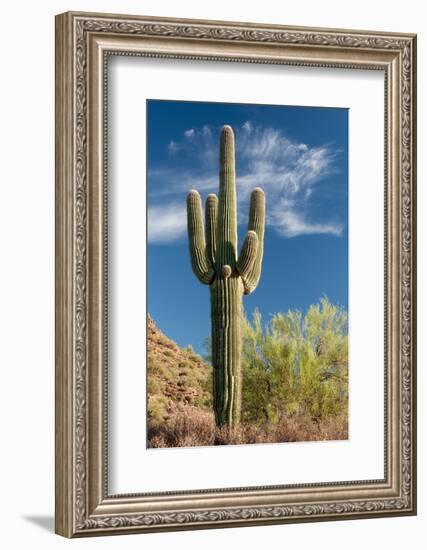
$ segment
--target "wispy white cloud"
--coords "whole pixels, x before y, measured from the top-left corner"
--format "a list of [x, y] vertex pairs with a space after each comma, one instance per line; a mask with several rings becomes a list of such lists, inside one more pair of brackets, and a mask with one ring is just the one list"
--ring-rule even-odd
[[343, 229], [341, 225], [336, 223], [317, 223], [309, 222], [306, 216], [302, 215], [297, 211], [286, 205], [282, 207], [275, 208], [271, 216], [273, 219], [273, 223], [271, 223], [282, 236], [289, 238], [295, 237], [300, 235], [317, 234], [329, 234], [337, 236], [341, 235]]
[[217, 141], [214, 141], [212, 129], [207, 125], [200, 128], [189, 128], [184, 131], [182, 141], [177, 141], [171, 140], [168, 145], [168, 153], [172, 156], [179, 152], [181, 155], [188, 156], [193, 156], [195, 152], [197, 157], [196, 161], [206, 169], [213, 169], [218, 156]]
[[[288, 238], [309, 234], [329, 234], [339, 236], [344, 226], [324, 213], [315, 215], [311, 207], [314, 196], [323, 189], [322, 185], [327, 184], [327, 179], [335, 170], [335, 160], [339, 152], [328, 145], [313, 147], [291, 139], [279, 129], [257, 125], [248, 120], [239, 127], [234, 127], [236, 140], [237, 179], [239, 207], [239, 222], [244, 223], [247, 218], [249, 196], [254, 187], [259, 186], [265, 190], [267, 203], [267, 224], [275, 229], [282, 237]], [[165, 195], [170, 195], [172, 205], [151, 207], [156, 216], [151, 215], [149, 225], [153, 224], [153, 228], [149, 228], [151, 242], [159, 242], [180, 238], [185, 232], [186, 217], [183, 196], [191, 187], [203, 192], [218, 191], [218, 140], [219, 128], [204, 127], [200, 128], [188, 128], [179, 141], [171, 141], [167, 147], [172, 160], [178, 156], [182, 162], [179, 170], [171, 166], [161, 171], [150, 173], [159, 183], [151, 195], [165, 202]]]
[[163, 243], [177, 240], [182, 237], [186, 230], [186, 226], [187, 220], [186, 215], [185, 204], [179, 203], [172, 204], [153, 206], [148, 209], [148, 241], [151, 243]]

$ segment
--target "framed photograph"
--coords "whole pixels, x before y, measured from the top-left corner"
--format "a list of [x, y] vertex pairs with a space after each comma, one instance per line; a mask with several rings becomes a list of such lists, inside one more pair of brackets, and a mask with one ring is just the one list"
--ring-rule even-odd
[[416, 36], [407, 34], [67, 12], [56, 17], [56, 533], [68, 537], [406, 515], [416, 514], [416, 192]]

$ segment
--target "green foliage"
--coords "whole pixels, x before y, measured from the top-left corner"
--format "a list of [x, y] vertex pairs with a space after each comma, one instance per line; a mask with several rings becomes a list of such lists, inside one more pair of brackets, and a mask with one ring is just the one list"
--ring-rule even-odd
[[346, 416], [348, 404], [348, 339], [347, 314], [345, 310], [330, 303], [327, 298], [322, 298], [319, 304], [310, 306], [304, 317], [300, 311], [291, 311], [274, 314], [263, 329], [260, 312], [255, 311], [251, 320], [244, 319], [242, 329], [243, 341], [242, 363], [243, 375], [242, 417], [244, 421], [254, 423], [275, 423], [294, 416], [307, 416], [314, 420], [330, 417]]

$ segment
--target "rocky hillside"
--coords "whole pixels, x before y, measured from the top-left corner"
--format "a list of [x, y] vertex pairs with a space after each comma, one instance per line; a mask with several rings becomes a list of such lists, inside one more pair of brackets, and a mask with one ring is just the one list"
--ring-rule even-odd
[[201, 357], [195, 353], [191, 347], [181, 348], [158, 328], [152, 318], [148, 315], [147, 326], [148, 366], [148, 416], [150, 420], [157, 421], [167, 420], [176, 413], [188, 411], [194, 409], [211, 410], [212, 405], [211, 379], [212, 381], [211, 367], [203, 361]]

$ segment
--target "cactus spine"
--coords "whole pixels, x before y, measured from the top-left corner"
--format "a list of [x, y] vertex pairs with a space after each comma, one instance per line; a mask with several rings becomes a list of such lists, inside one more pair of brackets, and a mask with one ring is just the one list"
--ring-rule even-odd
[[188, 236], [192, 269], [201, 282], [210, 286], [213, 378], [214, 412], [217, 426], [234, 426], [240, 422], [241, 408], [242, 377], [241, 370], [241, 341], [242, 296], [254, 291], [261, 276], [265, 219], [265, 199], [263, 191], [256, 187], [251, 194], [248, 230], [238, 257], [237, 220], [237, 204], [235, 174], [235, 153], [233, 129], [229, 126], [224, 126], [221, 131], [220, 147], [219, 197], [213, 194], [207, 196], [205, 211], [205, 231], [202, 218], [202, 204], [199, 192], [190, 190], [187, 200]]

